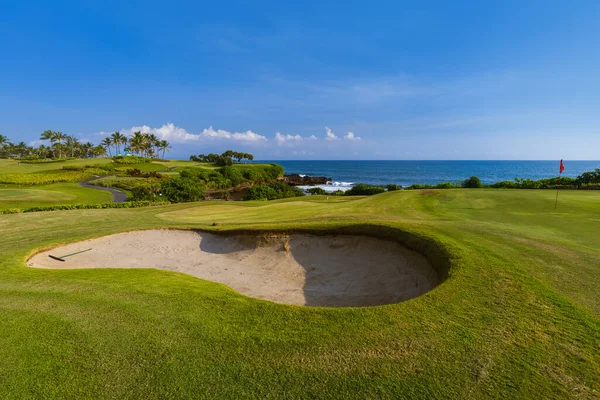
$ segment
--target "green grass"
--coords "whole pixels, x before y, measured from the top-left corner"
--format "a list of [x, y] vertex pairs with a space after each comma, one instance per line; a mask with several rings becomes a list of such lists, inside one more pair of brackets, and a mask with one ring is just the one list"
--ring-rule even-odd
[[19, 164], [18, 160], [4, 159], [0, 159], [0, 174], [31, 173], [42, 172], [54, 170], [60, 170], [64, 166], [78, 166], [83, 167], [87, 165], [102, 164], [109, 164], [113, 162], [110, 158], [92, 158], [86, 159], [69, 160], [64, 162], [28, 164], [23, 163]]
[[97, 204], [111, 202], [113, 198], [112, 194], [105, 191], [85, 188], [73, 183], [60, 183], [47, 185], [30, 186], [0, 185], [0, 209], [17, 208], [24, 208], [65, 204]]
[[153, 162], [148, 163], [130, 164], [115, 164], [116, 168], [121, 171], [125, 171], [129, 169], [138, 169], [144, 172], [159, 171], [166, 170], [167, 166], [161, 163]]
[[[0, 398], [490, 398], [597, 398], [600, 387], [600, 234], [600, 193], [562, 191], [558, 210], [554, 210], [554, 192], [539, 190], [453, 190], [441, 191], [398, 191], [370, 197], [338, 198], [319, 196], [270, 202], [184, 204], [138, 209], [77, 210], [0, 216]], [[218, 284], [171, 272], [151, 270], [36, 270], [25, 267], [24, 259], [36, 249], [126, 230], [171, 227], [223, 230], [246, 229], [266, 230], [297, 229], [329, 230], [353, 227], [382, 235], [418, 238], [418, 243], [434, 243], [448, 253], [451, 266], [448, 279], [436, 289], [416, 299], [399, 304], [370, 308], [336, 309], [287, 306], [249, 298]]]

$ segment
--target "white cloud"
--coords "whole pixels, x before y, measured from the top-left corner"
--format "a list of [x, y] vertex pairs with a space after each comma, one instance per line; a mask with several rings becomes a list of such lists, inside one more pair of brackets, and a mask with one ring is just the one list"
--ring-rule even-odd
[[294, 141], [299, 141], [303, 140], [303, 137], [298, 134], [294, 135], [290, 135], [290, 134], [283, 135], [279, 132], [278, 131], [275, 135], [275, 141], [280, 145], [281, 145], [287, 142]]
[[160, 139], [167, 140], [174, 143], [180, 143], [200, 140], [200, 135], [189, 133], [184, 129], [176, 126], [172, 123], [168, 123], [158, 128], [152, 128], [146, 125], [140, 126], [134, 126], [129, 129], [122, 129], [120, 132], [130, 137], [135, 132], [139, 132], [147, 134], [154, 134]]
[[326, 135], [325, 140], [338, 140], [339, 138], [334, 134], [330, 128], [326, 127], [325, 126], [326, 131]]
[[[142, 126], [135, 126], [128, 129], [122, 129], [120, 132], [126, 135], [130, 136], [135, 132], [139, 131], [143, 133], [154, 134], [160, 139], [168, 140], [173, 143], [185, 143], [198, 141], [204, 138], [211, 138], [241, 141], [257, 142], [260, 141], [267, 141], [266, 137], [253, 132], [249, 130], [245, 132], [231, 132], [223, 130], [216, 130], [211, 126], [198, 134], [191, 133], [184, 129], [176, 126], [172, 123], [168, 123], [158, 128], [152, 128], [146, 125]], [[104, 137], [110, 133], [101, 132]]]
[[356, 141], [360, 141], [361, 139], [361, 137], [355, 136], [356, 135], [352, 132], [349, 132], [343, 137], [347, 140]]
[[223, 130], [214, 130], [211, 125], [208, 129], [204, 129], [200, 135], [204, 137], [215, 138], [219, 138], [232, 140], [249, 141], [253, 142], [264, 141], [268, 140], [265, 136], [255, 133], [250, 130], [240, 133], [237, 132], [233, 133]]
[[312, 135], [307, 139], [312, 140], [317, 140], [317, 137], [314, 135]]

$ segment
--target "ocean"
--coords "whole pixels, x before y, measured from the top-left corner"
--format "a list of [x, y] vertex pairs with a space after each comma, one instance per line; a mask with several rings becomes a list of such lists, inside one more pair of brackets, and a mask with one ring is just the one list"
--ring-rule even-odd
[[[329, 191], [347, 190], [357, 183], [365, 183], [382, 185], [389, 184], [395, 184], [406, 186], [413, 184], [436, 184], [442, 182], [456, 182], [474, 175], [479, 177], [483, 183], [488, 184], [516, 178], [527, 178], [535, 180], [559, 176], [559, 160], [545, 161], [399, 161], [310, 161], [270, 160], [261, 162], [270, 162], [279, 164], [283, 166], [286, 174], [296, 173], [311, 176], [323, 176], [332, 178], [332, 184], [320, 186]], [[572, 161], [564, 160], [565, 170], [562, 176], [575, 177], [583, 172], [592, 170], [600, 167], [600, 161]]]

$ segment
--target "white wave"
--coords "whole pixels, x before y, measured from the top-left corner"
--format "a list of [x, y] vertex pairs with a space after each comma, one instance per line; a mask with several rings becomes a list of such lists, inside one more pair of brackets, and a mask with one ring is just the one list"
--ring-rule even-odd
[[327, 184], [315, 185], [311, 185], [297, 186], [303, 190], [306, 190], [312, 188], [318, 187], [330, 193], [340, 190], [345, 191], [351, 189], [355, 184], [351, 182], [328, 182]]
[[304, 174], [299, 174], [299, 176], [303, 178], [307, 176]]

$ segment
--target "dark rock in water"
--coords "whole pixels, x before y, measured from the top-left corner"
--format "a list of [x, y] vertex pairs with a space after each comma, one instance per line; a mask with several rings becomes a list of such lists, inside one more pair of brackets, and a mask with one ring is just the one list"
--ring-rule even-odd
[[287, 175], [284, 175], [283, 180], [284, 181], [293, 186], [316, 185], [321, 185], [326, 183], [332, 181], [332, 178], [322, 177], [305, 176], [301, 176], [298, 174], [291, 174]]

